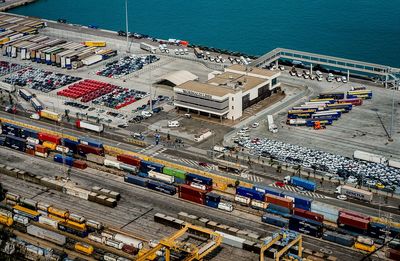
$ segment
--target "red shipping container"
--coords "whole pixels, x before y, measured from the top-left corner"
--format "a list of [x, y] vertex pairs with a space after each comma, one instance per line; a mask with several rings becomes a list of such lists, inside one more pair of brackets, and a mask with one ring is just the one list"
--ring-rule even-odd
[[98, 155], [104, 156], [104, 148], [98, 148], [83, 144], [78, 144], [77, 146], [77, 150], [80, 151], [85, 154], [89, 154], [90, 153]]
[[39, 144], [35, 146], [35, 150], [40, 153], [47, 153], [48, 148], [43, 146], [44, 145], [39, 145]]
[[179, 196], [180, 198], [190, 201], [200, 204], [204, 205], [205, 203], [205, 199], [204, 195], [203, 197], [197, 197], [190, 194], [184, 193], [180, 193]]
[[323, 223], [322, 222], [324, 221], [324, 216], [320, 214], [313, 212], [297, 208], [294, 208], [294, 215], [300, 216], [312, 220]]
[[87, 167], [87, 163], [83, 161], [79, 160], [75, 160], [73, 163], [73, 167], [75, 167], [81, 169], [86, 169]]
[[186, 185], [184, 184], [179, 186], [179, 194], [186, 194], [194, 196], [199, 198], [204, 198], [207, 191], [192, 187], [193, 186]]
[[30, 155], [35, 156], [35, 150], [31, 149], [26, 149], [26, 151], [25, 152]]
[[122, 252], [123, 251], [127, 253], [132, 255], [136, 255], [138, 253], [138, 249], [130, 245], [128, 245], [124, 244], [122, 248]]
[[340, 224], [345, 225], [363, 230], [367, 230], [368, 229], [369, 221], [367, 220], [352, 216], [348, 215], [344, 213], [342, 213], [339, 215], [338, 222]]
[[370, 221], [371, 217], [367, 215], [357, 212], [343, 209], [342, 208], [339, 212], [339, 214], [344, 213], [350, 216], [356, 217], [366, 220]]
[[117, 160], [127, 164], [132, 165], [138, 167], [140, 167], [141, 159], [137, 157], [129, 155], [122, 154], [117, 156]]
[[400, 251], [393, 249], [388, 249], [386, 252], [386, 257], [392, 260], [400, 260]]
[[266, 194], [265, 198], [265, 202], [266, 202], [278, 205], [289, 209], [293, 209], [293, 202], [291, 199], [280, 197], [274, 195], [268, 194]]
[[53, 135], [45, 133], [39, 133], [38, 136], [40, 141], [49, 141], [54, 143], [58, 145], [62, 144], [61, 143], [61, 138], [55, 135]]

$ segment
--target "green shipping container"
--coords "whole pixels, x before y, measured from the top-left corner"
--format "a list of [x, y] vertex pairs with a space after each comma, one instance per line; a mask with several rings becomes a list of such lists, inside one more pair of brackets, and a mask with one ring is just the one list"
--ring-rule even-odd
[[185, 180], [186, 176], [186, 172], [185, 171], [172, 168], [168, 167], [164, 167], [163, 170], [163, 174], [170, 175], [168, 176], [173, 176], [183, 180]]

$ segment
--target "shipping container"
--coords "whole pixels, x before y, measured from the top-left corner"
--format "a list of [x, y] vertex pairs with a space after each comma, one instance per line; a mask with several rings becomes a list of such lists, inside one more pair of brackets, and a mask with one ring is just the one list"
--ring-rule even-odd
[[45, 118], [53, 121], [60, 122], [62, 121], [62, 115], [58, 113], [47, 110], [41, 110], [39, 113], [39, 115], [43, 118]]
[[225, 233], [221, 231], [215, 231], [222, 236], [222, 244], [223, 244], [235, 247], [241, 249], [243, 248], [243, 244], [246, 240], [242, 238]]
[[75, 251], [76, 251], [83, 254], [88, 255], [89, 255], [93, 254], [94, 250], [93, 246], [90, 245], [85, 243], [80, 242], [76, 242], [74, 246]]
[[363, 243], [355, 242], [354, 247], [357, 249], [362, 250], [369, 253], [374, 252], [376, 250], [376, 246], [375, 245], [371, 246], [362, 244]]
[[133, 184], [138, 185], [143, 187], [147, 187], [148, 179], [128, 174], [124, 177], [124, 181]]
[[294, 208], [293, 210], [293, 214], [298, 216], [306, 218], [312, 220], [322, 223], [324, 220], [324, 216], [320, 214], [309, 211], [302, 209], [298, 208]]
[[112, 239], [105, 239], [105, 245], [121, 250], [123, 246], [123, 243]]
[[79, 141], [79, 143], [93, 147], [99, 148], [103, 148], [103, 143], [102, 143], [99, 141], [93, 139], [85, 138], [81, 138], [77, 141]]
[[129, 155], [124, 155], [122, 154], [117, 156], [117, 160], [122, 162], [126, 164], [132, 165], [138, 167], [140, 167], [141, 159], [137, 157]]
[[24, 152], [25, 152], [26, 148], [26, 140], [21, 138], [16, 137], [14, 136], [6, 135], [5, 138], [5, 143], [4, 141], [5, 146], [9, 147], [10, 148]]
[[388, 160], [383, 156], [375, 154], [362, 151], [358, 150], [355, 150], [353, 155], [354, 159], [357, 159], [365, 161], [377, 163], [386, 164]]
[[55, 243], [62, 246], [63, 245], [66, 243], [66, 238], [65, 236], [46, 229], [44, 229], [40, 227], [32, 225], [28, 225], [30, 226], [27, 226], [27, 233], [36, 237]]
[[43, 147], [48, 149], [54, 151], [56, 150], [57, 144], [49, 141], [44, 141], [42, 144], [42, 146], [39, 145], [39, 148], [38, 145], [35, 147], [41, 149]]
[[270, 203], [269, 203], [267, 207], [266, 212], [269, 213], [279, 215], [287, 218], [291, 216], [292, 212], [292, 210], [282, 206]]
[[341, 209], [337, 207], [332, 205], [320, 202], [314, 200], [311, 205], [311, 212], [312, 212], [323, 215], [325, 220], [335, 223], [336, 223], [339, 215], [339, 210]]
[[[126, 172], [134, 174], [138, 173], [138, 168], [136, 166], [128, 165], [130, 164], [119, 163], [120, 167], [120, 169]], [[148, 173], [147, 176], [148, 178]]]
[[28, 224], [29, 224], [29, 219], [27, 217], [16, 214], [12, 217], [14, 221], [14, 222], [19, 223], [25, 226]]
[[341, 209], [339, 212], [339, 214], [343, 213], [348, 215], [360, 218], [366, 220], [370, 221], [371, 219], [371, 217], [362, 213], [358, 212], [345, 209]]
[[127, 236], [118, 233], [114, 235], [114, 239], [123, 243], [126, 245], [129, 245], [134, 247], [138, 249], [142, 249], [143, 247], [143, 241], [135, 239], [131, 237]]
[[332, 231], [325, 231], [322, 236], [323, 239], [328, 241], [336, 243], [344, 246], [351, 247], [354, 245], [354, 237], [347, 235], [340, 234]]
[[104, 160], [106, 159], [102, 156], [101, 156], [94, 154], [88, 153], [90, 154], [86, 154], [86, 160], [92, 162], [102, 165], [104, 165]]
[[340, 213], [338, 220], [338, 226], [343, 225], [354, 228], [359, 229], [365, 231], [368, 229], [369, 221], [358, 217], [348, 215], [344, 213]]
[[289, 223], [290, 222], [286, 219], [276, 216], [269, 214], [264, 214], [262, 217], [262, 222], [273, 225], [280, 227], [288, 227]]
[[214, 208], [218, 208], [219, 203], [211, 200], [207, 200], [206, 198], [205, 204], [206, 206]]
[[280, 197], [274, 195], [268, 194], [266, 194], [265, 197], [265, 201], [269, 203], [275, 204], [289, 209], [293, 209], [293, 202], [291, 199]]
[[164, 174], [176, 177], [181, 179], [184, 180], [186, 179], [186, 172], [182, 170], [180, 170], [173, 168], [168, 167], [164, 167], [163, 170], [163, 174]]
[[87, 154], [94, 154], [102, 156], [104, 156], [104, 150], [103, 148], [93, 147], [88, 145], [82, 144], [78, 144], [76, 148], [77, 148], [77, 153], [82, 156], [85, 156]]
[[97, 124], [81, 120], [77, 120], [76, 122], [76, 126], [77, 128], [81, 128], [93, 131], [99, 133], [103, 132], [104, 130], [104, 125], [102, 124]]
[[186, 182], [193, 182], [206, 185], [207, 186], [212, 186], [213, 182], [214, 181], [210, 178], [201, 176], [196, 174], [188, 173], [186, 176]]
[[54, 161], [60, 163], [64, 164], [68, 166], [71, 166], [72, 167], [74, 163], [75, 159], [71, 157], [60, 155], [62, 154], [55, 154], [54, 157]]
[[276, 188], [269, 186], [259, 185], [255, 185], [254, 184], [253, 189], [257, 191], [262, 192], [265, 194], [269, 194], [277, 196], [281, 196], [284, 190]]
[[219, 203], [221, 199], [221, 196], [215, 193], [211, 192], [210, 192], [206, 194], [206, 200], [207, 200]]
[[82, 229], [75, 227], [74, 226], [69, 224], [65, 222], [60, 221], [58, 224], [58, 229], [65, 232], [75, 235], [82, 238], [87, 236], [88, 234], [87, 230], [86, 229]]
[[303, 196], [299, 195], [289, 191], [286, 191], [282, 192], [282, 196], [289, 199], [291, 199], [294, 203], [294, 207], [302, 209], [307, 210], [309, 211], [311, 208], [311, 204], [313, 200], [313, 199]]
[[150, 189], [154, 190], [167, 194], [171, 195], [175, 195], [176, 193], [176, 188], [173, 186], [161, 183], [156, 181], [150, 180], [148, 180], [147, 187]]
[[251, 198], [246, 197], [238, 195], [235, 195], [235, 200], [234, 198], [235, 202], [236, 202], [242, 205], [246, 205], [246, 206], [250, 205], [251, 199]]
[[21, 129], [21, 133], [20, 137], [25, 139], [30, 137], [31, 138], [38, 139], [38, 132], [30, 129], [24, 128]]
[[149, 172], [148, 170], [148, 176], [149, 178], [164, 182], [170, 184], [174, 183], [174, 176], [171, 176], [167, 175], [154, 171], [150, 170]]
[[296, 176], [292, 176], [290, 179], [290, 184], [294, 186], [298, 186], [310, 191], [315, 191], [316, 189], [316, 183], [302, 178]]
[[256, 200], [252, 199], [250, 204], [251, 208], [262, 210], [265, 210], [267, 207], [268, 203], [267, 203], [263, 201]]
[[392, 249], [387, 249], [386, 252], [386, 257], [392, 260], [400, 260], [400, 251]]
[[65, 138], [63, 138], [62, 141], [63, 146], [67, 147], [68, 148], [76, 154], [78, 150], [77, 151], [77, 147], [79, 144], [78, 142]]
[[260, 192], [254, 189], [238, 186], [236, 189], [236, 194], [242, 196], [246, 197], [260, 201], [264, 201], [264, 193], [262, 192]]
[[354, 198], [361, 200], [368, 201], [368, 202], [372, 201], [373, 197], [373, 193], [368, 191], [352, 187], [348, 185], [343, 185], [341, 186], [340, 187], [340, 194], [346, 195], [346, 196]]
[[104, 166], [110, 167], [118, 169], [122, 169], [120, 167], [120, 163], [116, 161], [113, 161], [108, 159], [104, 159]]
[[162, 173], [164, 165], [148, 161], [142, 160], [141, 163], [141, 171], [147, 172], [151, 170], [161, 173]]
[[47, 225], [52, 227], [56, 229], [58, 228], [58, 221], [48, 217], [44, 216], [40, 216], [38, 221], [39, 223]]
[[58, 145], [62, 144], [61, 143], [61, 138], [55, 135], [44, 133], [40, 132], [38, 135], [38, 139], [43, 142], [45, 141], [49, 141], [54, 143]]

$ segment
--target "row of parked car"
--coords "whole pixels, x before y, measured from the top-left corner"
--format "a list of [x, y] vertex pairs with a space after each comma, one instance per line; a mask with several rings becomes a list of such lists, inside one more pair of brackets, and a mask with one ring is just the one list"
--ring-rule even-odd
[[[295, 68], [291, 68], [293, 69], [289, 72], [291, 76], [297, 76], [297, 77], [306, 79], [322, 81], [324, 77], [323, 78], [323, 74], [319, 71], [317, 70], [315, 73], [315, 75], [310, 72], [309, 70], [305, 70], [301, 71], [302, 70], [296, 70]], [[331, 73], [329, 73], [326, 78], [326, 79], [328, 82], [332, 82], [336, 80], [338, 82], [348, 83], [348, 80], [346, 76], [335, 76]]]
[[56, 73], [35, 68], [30, 67], [26, 67], [12, 74], [4, 79], [3, 81], [7, 83], [12, 84], [23, 87], [24, 86], [47, 93], [70, 84], [82, 79], [79, 77], [67, 75], [60, 73]]
[[112, 62], [107, 63], [105, 67], [97, 72], [96, 74], [99, 75], [111, 78], [119, 78], [141, 69], [146, 65], [153, 63], [159, 60], [159, 57], [153, 55], [141, 56], [131, 55], [119, 59]]
[[141, 91], [134, 89], [130, 89], [121, 87], [117, 87], [111, 92], [102, 96], [101, 96], [94, 100], [92, 102], [99, 105], [105, 106], [110, 108], [119, 109], [135, 102], [142, 99], [146, 97], [150, 94], [147, 92]]
[[5, 75], [22, 69], [24, 66], [18, 64], [12, 63], [10, 63], [6, 61], [0, 61], [0, 77]]

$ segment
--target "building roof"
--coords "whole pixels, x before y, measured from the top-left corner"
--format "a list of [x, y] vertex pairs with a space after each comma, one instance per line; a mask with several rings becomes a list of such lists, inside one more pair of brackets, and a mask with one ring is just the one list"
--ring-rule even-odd
[[177, 86], [182, 84], [188, 81], [198, 80], [198, 76], [195, 75], [188, 71], [182, 70], [178, 71], [176, 71], [169, 73], [165, 75], [155, 83], [166, 83], [167, 81], [167, 85], [173, 86]]
[[[255, 74], [266, 77], [271, 77], [277, 75], [275, 74], [279, 74], [279, 72], [275, 71], [268, 70], [255, 67], [242, 65], [236, 64], [230, 66], [225, 70], [230, 70], [244, 73], [249, 72], [247, 73]], [[247, 67], [247, 72], [246, 70]]]
[[188, 90], [201, 93], [215, 96], [222, 97], [230, 93], [234, 93], [236, 92], [234, 89], [226, 87], [215, 86], [207, 83], [202, 83], [195, 81], [188, 81], [176, 87], [186, 90]]
[[261, 84], [266, 81], [266, 79], [240, 74], [229, 72], [224, 72], [224, 73], [216, 75], [214, 78], [210, 79], [207, 83], [218, 85], [222, 85], [221, 88], [233, 88], [233, 86], [236, 86], [241, 87], [242, 91], [244, 92], [253, 88]]

